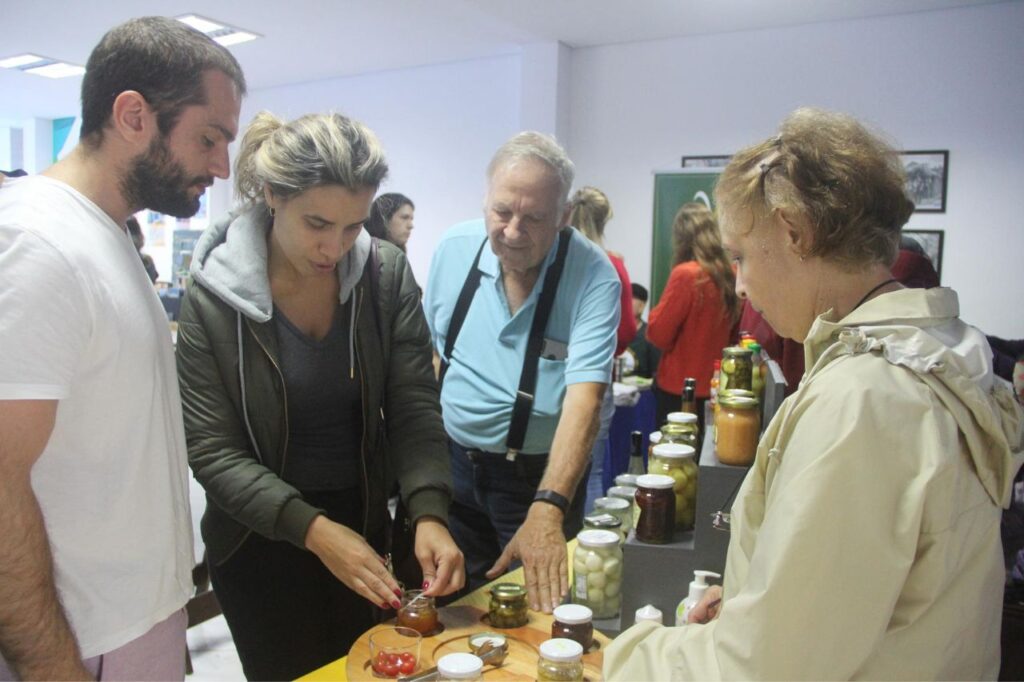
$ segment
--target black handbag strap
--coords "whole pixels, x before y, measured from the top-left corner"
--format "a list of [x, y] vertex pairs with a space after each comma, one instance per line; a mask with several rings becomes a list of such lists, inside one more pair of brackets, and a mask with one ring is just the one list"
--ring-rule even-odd
[[508, 435], [506, 442], [508, 460], [514, 461], [525, 440], [526, 432], [532, 408], [538, 373], [538, 367], [548, 320], [552, 309], [563, 269], [571, 237], [571, 228], [565, 228], [560, 232], [558, 248], [555, 260], [547, 271], [531, 327]]
[[488, 242], [486, 237], [478, 250], [456, 302], [447, 332], [445, 347], [440, 361], [439, 384], [443, 386], [443, 381], [449, 365], [454, 346], [463, 325], [470, 306], [480, 282], [481, 274], [478, 268], [481, 255]]

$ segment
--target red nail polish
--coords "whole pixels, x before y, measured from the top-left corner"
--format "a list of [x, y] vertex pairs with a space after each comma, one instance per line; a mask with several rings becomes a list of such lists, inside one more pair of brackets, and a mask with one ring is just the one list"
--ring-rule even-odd
[[395, 595], [400, 598], [401, 598], [402, 594], [402, 591], [401, 590], [396, 588], [396, 589], [393, 590]]
[[401, 603], [398, 601], [396, 600], [392, 602], [392, 607], [396, 609], [398, 609], [401, 607]]
[[424, 581], [422, 584], [422, 589], [425, 590], [429, 588], [430, 584], [430, 582], [428, 581]]
[[388, 604], [382, 602], [381, 607], [383, 610], [387, 610], [390, 608]]

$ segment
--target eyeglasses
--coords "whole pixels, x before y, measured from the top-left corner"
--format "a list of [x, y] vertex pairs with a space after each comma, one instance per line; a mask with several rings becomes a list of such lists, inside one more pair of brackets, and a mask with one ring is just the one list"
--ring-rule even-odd
[[746, 477], [742, 476], [739, 480], [718, 511], [711, 514], [712, 522], [711, 526], [715, 530], [726, 532], [731, 532], [731, 510], [734, 499], [739, 489]]

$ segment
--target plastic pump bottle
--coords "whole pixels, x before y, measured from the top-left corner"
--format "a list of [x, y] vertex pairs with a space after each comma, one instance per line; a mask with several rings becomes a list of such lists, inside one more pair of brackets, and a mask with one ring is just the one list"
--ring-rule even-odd
[[675, 625], [678, 627], [686, 625], [689, 612], [697, 605], [704, 595], [710, 585], [705, 580], [710, 577], [717, 578], [722, 578], [719, 574], [713, 572], [702, 570], [694, 570], [694, 579], [689, 585], [689, 593], [687, 597], [679, 603], [676, 610], [675, 621]]

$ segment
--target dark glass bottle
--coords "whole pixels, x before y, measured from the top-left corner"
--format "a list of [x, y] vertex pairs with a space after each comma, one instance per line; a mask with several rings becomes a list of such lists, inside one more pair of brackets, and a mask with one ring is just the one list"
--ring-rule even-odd
[[686, 413], [697, 414], [697, 408], [695, 392], [696, 392], [696, 379], [688, 376], [684, 381], [681, 406], [681, 411]]
[[627, 473], [639, 476], [646, 473], [643, 458], [642, 445], [643, 435], [641, 431], [632, 431], [630, 436], [631, 440], [631, 445], [630, 456]]

